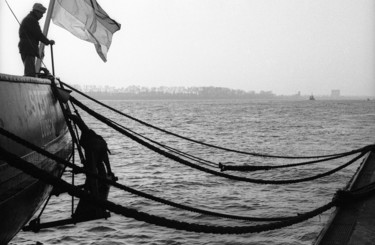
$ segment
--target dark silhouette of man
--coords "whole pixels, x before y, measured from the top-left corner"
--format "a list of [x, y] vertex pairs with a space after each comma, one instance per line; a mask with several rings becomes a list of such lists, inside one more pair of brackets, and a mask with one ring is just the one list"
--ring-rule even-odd
[[19, 32], [20, 41], [18, 45], [22, 60], [24, 64], [24, 75], [29, 76], [36, 77], [35, 65], [36, 57], [39, 57], [39, 42], [43, 42], [45, 45], [54, 44], [55, 42], [46, 38], [43, 34], [39, 25], [39, 21], [43, 16], [47, 9], [40, 3], [35, 3], [31, 12], [25, 17], [21, 23], [20, 27]]

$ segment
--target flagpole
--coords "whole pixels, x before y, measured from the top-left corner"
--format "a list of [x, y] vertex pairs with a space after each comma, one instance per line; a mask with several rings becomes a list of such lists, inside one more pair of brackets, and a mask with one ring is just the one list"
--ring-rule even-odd
[[[51, 19], [55, 3], [55, 0], [50, 0], [50, 1], [46, 17], [45, 24], [44, 22], [43, 35], [47, 37]], [[41, 42], [39, 49], [39, 57], [41, 57], [42, 58], [37, 58], [36, 65], [36, 71], [39, 72], [41, 65], [42, 59], [44, 58], [43, 55], [45, 45]]]

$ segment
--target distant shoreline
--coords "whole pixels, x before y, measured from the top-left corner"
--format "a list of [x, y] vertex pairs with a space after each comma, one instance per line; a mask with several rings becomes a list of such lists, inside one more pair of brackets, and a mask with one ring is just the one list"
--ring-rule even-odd
[[[135, 86], [130, 86], [126, 88], [117, 88], [105, 86], [106, 87], [84, 86], [75, 85], [74, 87], [91, 97], [102, 100], [214, 100], [226, 100], [230, 99], [251, 100], [309, 100], [310, 95], [303, 95], [299, 92], [294, 95], [277, 95], [270, 91], [261, 91], [258, 93], [254, 91], [245, 92], [247, 91], [218, 87], [164, 87], [150, 88]], [[375, 96], [349, 96], [341, 95], [337, 96], [321, 95], [314, 95], [316, 100], [375, 100]]]
[[[305, 101], [309, 101], [309, 96], [300, 96], [274, 95], [264, 96], [260, 95], [246, 96], [236, 96], [214, 95], [197, 95], [175, 94], [171, 94], [159, 95], [143, 93], [143, 94], [112, 93], [103, 92], [85, 92], [85, 94], [89, 96], [98, 100], [284, 100]], [[371, 101], [375, 101], [375, 97], [357, 96], [341, 96], [334, 98], [327, 96], [315, 96], [316, 101], [337, 101], [348, 100]], [[80, 95], [73, 95], [81, 99], [85, 97]]]

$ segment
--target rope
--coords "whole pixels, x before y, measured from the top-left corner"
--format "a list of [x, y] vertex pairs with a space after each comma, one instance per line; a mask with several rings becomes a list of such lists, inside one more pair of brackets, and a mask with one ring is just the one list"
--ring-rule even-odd
[[334, 203], [335, 202], [336, 206], [341, 207], [363, 200], [363, 198], [369, 197], [374, 194], [375, 194], [375, 182], [371, 183], [361, 187], [354, 190], [338, 190], [333, 198]]
[[[56, 177], [11, 153], [0, 147], [0, 158], [6, 161], [9, 165], [19, 169], [23, 172], [54, 186], [54, 187], [67, 192], [71, 195], [88, 201], [93, 204], [126, 217], [130, 217], [140, 221], [144, 221], [153, 224], [170, 228], [195, 232], [199, 232], [221, 234], [235, 234], [259, 232], [278, 229], [298, 223], [320, 214], [335, 206], [345, 204], [349, 202], [356, 201], [375, 193], [375, 183], [368, 185], [367, 188], [363, 187], [355, 191], [347, 192], [354, 195], [351, 196], [338, 193], [331, 202], [311, 211], [285, 220], [263, 225], [245, 226], [236, 226], [232, 227], [224, 226], [214, 226], [194, 224], [172, 220], [152, 215], [118, 205], [108, 201], [99, 199], [80, 189]], [[66, 163], [74, 168], [78, 168], [78, 167], [64, 160]], [[59, 158], [50, 153], [47, 153], [57, 158]], [[44, 151], [40, 147], [39, 150]], [[1, 127], [0, 130], [4, 131]]]
[[290, 219], [261, 225], [243, 226], [221, 226], [203, 225], [192, 223], [178, 221], [152, 215], [119, 205], [109, 201], [97, 198], [86, 191], [80, 189], [56, 177], [11, 153], [0, 147], [0, 157], [9, 163], [8, 164], [44, 182], [67, 192], [71, 195], [85, 200], [95, 205], [106, 209], [117, 214], [156, 225], [179, 230], [184, 230], [194, 232], [198, 232], [220, 234], [234, 234], [253, 233], [279, 229], [305, 221], [326, 211], [335, 206], [340, 205], [343, 203], [352, 202], [368, 197], [375, 192], [375, 189], [373, 183], [371, 189], [364, 192], [363, 189], [356, 194], [356, 191], [346, 192], [352, 194], [357, 198], [347, 197], [343, 198], [344, 195], [337, 194], [332, 201], [320, 207]]
[[5, 0], [6, 3], [9, 9], [18, 23], [20, 26], [21, 24], [17, 17], [13, 11], [7, 0]]
[[220, 165], [211, 161], [206, 160], [196, 156], [194, 156], [185, 152], [183, 152], [177, 149], [160, 143], [142, 135], [114, 121], [110, 119], [107, 119], [108, 121], [129, 132], [153, 143], [163, 148], [173, 152], [176, 153], [176, 154], [184, 157], [202, 164], [212, 167], [217, 167]]
[[99, 175], [94, 173], [88, 172], [83, 168], [78, 166], [47, 151], [15, 135], [4, 129], [0, 128], [0, 134], [1, 134], [13, 140], [18, 143], [23, 145], [55, 161], [68, 167], [72, 168], [73, 172], [85, 174], [90, 177], [93, 177], [105, 183], [113, 186], [121, 190], [161, 203], [177, 208], [196, 213], [219, 217], [239, 220], [254, 221], [275, 221], [289, 219], [295, 216], [283, 217], [266, 217], [266, 218], [246, 216], [242, 216], [227, 214], [220, 213], [196, 208], [177, 203], [154, 196], [134, 189], [118, 183], [114, 181], [110, 180]]
[[[333, 160], [358, 153], [364, 150], [362, 148], [345, 153], [341, 155], [334, 156], [322, 159], [315, 160], [297, 163], [289, 164], [274, 166], [254, 166], [250, 165], [240, 166], [227, 165], [220, 163], [218, 164], [192, 155], [179, 150], [160, 143], [142, 135], [113, 121], [113, 120], [106, 118], [108, 120], [112, 123], [130, 132], [159, 146], [163, 148], [173, 152], [178, 155], [182, 156], [186, 158], [211, 167], [219, 167], [222, 172], [227, 170], [238, 171], [249, 171], [268, 170], [282, 168], [301, 166], [316, 163]], [[76, 113], [79, 112], [75, 109]], [[74, 108], [74, 104], [72, 103], [72, 104]], [[371, 146], [374, 147], [375, 145]]]
[[219, 162], [219, 167], [221, 171], [225, 171], [229, 170], [234, 171], [252, 171], [265, 170], [269, 170], [283, 168], [294, 167], [313, 164], [314, 163], [318, 163], [332, 160], [345, 157], [351, 155], [359, 153], [365, 151], [370, 151], [374, 149], [375, 145], [370, 145], [362, 148], [345, 153], [341, 155], [315, 160], [297, 163], [287, 164], [274, 166], [254, 165], [244, 165], [240, 166], [236, 165], [228, 165], [220, 163]]
[[[346, 163], [332, 170], [314, 176], [303, 178], [298, 179], [280, 180], [268, 180], [256, 179], [238, 176], [227, 174], [209, 169], [203, 167], [192, 163], [186, 160], [162, 150], [151, 144], [137, 137], [120, 127], [112, 123], [106, 118], [90, 109], [77, 100], [73, 97], [71, 97], [71, 102], [75, 104], [82, 109], [100, 121], [106, 124], [112, 128], [128, 137], [151, 150], [160, 154], [170, 159], [185, 165], [202, 171], [208, 173], [218, 176], [223, 177], [234, 180], [247, 182], [261, 184], [288, 184], [304, 182], [313, 180], [327, 176], [336, 172], [350, 165], [362, 157], [367, 153], [364, 151], [358, 156], [354, 157], [353, 159]], [[362, 149], [367, 149], [366, 147]]]
[[250, 171], [267, 170], [292, 167], [301, 166], [310, 164], [323, 162], [345, 157], [351, 155], [364, 151], [368, 151], [374, 149], [375, 145], [371, 145], [349, 152], [345, 153], [342, 155], [335, 156], [327, 158], [309, 161], [297, 163], [281, 165], [273, 166], [254, 166], [250, 165], [240, 166], [227, 165], [220, 163], [218, 164], [192, 155], [178, 150], [176, 149], [160, 143], [142, 135], [112, 120], [107, 118], [108, 121], [124, 129], [137, 136], [147, 140], [165, 149], [166, 149], [186, 158], [211, 167], [219, 167], [222, 172], [227, 170], [238, 171]]
[[[79, 155], [81, 163], [84, 163], [86, 160], [81, 147], [79, 143], [78, 137], [78, 133], [76, 125], [74, 123], [74, 127], [68, 119], [68, 115], [71, 114], [69, 105], [62, 102], [59, 95], [58, 88], [55, 82], [54, 77], [48, 79], [52, 80], [51, 81], [51, 85], [52, 91], [54, 95], [57, 99], [62, 110], [65, 121], [70, 134], [72, 138], [73, 144], [77, 145], [78, 156]], [[60, 81], [60, 85], [62, 89], [63, 87]]]
[[165, 149], [166, 149], [186, 158], [211, 167], [219, 167], [222, 172], [227, 170], [238, 171], [250, 171], [267, 170], [283, 168], [293, 167], [306, 165], [323, 162], [345, 157], [351, 155], [364, 151], [374, 150], [375, 145], [371, 145], [355, 150], [345, 153], [341, 155], [315, 160], [297, 163], [281, 165], [273, 166], [261, 166], [247, 165], [243, 166], [227, 165], [221, 163], [217, 164], [217, 163], [200, 158], [160, 143], [142, 135], [110, 119], [105, 118], [110, 122], [124, 129], [137, 136], [147, 140]]
[[89, 193], [62, 180], [37, 167], [0, 147], [0, 157], [10, 165], [42, 181], [66, 192], [73, 196], [83, 199], [95, 205], [106, 209], [117, 214], [156, 225], [180, 230], [184, 230], [194, 232], [198, 232], [220, 234], [237, 234], [261, 232], [278, 229], [295, 224], [299, 223], [322, 213], [335, 206], [336, 201], [332, 201], [324, 206], [318, 208], [290, 219], [261, 225], [243, 226], [221, 226], [203, 225], [192, 223], [178, 221], [152, 215], [119, 205], [109, 201], [97, 198]]
[[276, 158], [289, 159], [302, 159], [323, 158], [337, 156], [345, 154], [346, 152], [333, 154], [314, 156], [285, 156], [279, 155], [265, 154], [253, 152], [249, 152], [222, 147], [196, 140], [174, 133], [158, 127], [126, 114], [99, 101], [91, 97], [69, 85], [65, 83], [60, 81], [63, 84], [72, 90], [92, 101], [110, 110], [128, 118], [148, 127], [152, 128], [167, 134], [198, 144], [213, 148], [230, 152], [258, 157]]

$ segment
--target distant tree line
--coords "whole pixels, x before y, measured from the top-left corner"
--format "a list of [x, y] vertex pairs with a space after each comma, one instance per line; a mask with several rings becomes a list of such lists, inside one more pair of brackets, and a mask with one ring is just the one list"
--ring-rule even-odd
[[74, 86], [78, 89], [84, 92], [88, 95], [97, 99], [106, 100], [125, 100], [148, 99], [152, 100], [163, 99], [181, 99], [185, 100], [192, 99], [271, 99], [276, 98], [276, 95], [271, 92], [273, 91], [262, 91], [258, 93], [253, 91], [247, 92], [242, 90], [219, 87], [191, 87], [187, 88], [183, 87], [166, 87], [150, 88], [135, 86], [131, 86], [126, 88], [98, 87], [92, 86], [88, 87]]

